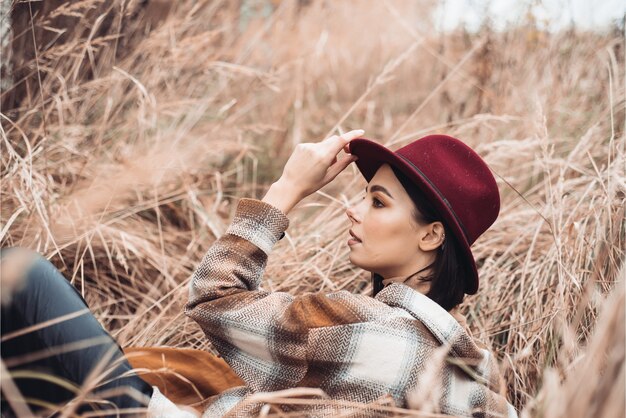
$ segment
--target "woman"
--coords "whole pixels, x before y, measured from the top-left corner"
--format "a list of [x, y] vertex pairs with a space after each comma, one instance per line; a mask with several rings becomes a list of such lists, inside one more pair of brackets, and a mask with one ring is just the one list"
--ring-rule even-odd
[[[194, 274], [185, 313], [196, 321], [233, 370], [248, 384], [220, 394], [207, 411], [211, 417], [229, 413], [237, 417], [258, 411], [259, 405], [247, 400], [250, 394], [299, 386], [320, 387], [332, 398], [353, 401], [371, 401], [390, 395], [398, 406], [407, 406], [409, 393], [415, 393], [421, 407], [434, 400], [440, 412], [458, 416], [517, 416], [514, 410], [498, 392], [499, 378], [490, 352], [478, 348], [469, 335], [448, 311], [460, 303], [464, 293], [474, 294], [478, 288], [478, 274], [469, 246], [495, 221], [499, 210], [499, 194], [494, 178], [481, 158], [461, 141], [445, 135], [433, 135], [418, 140], [394, 152], [376, 143], [359, 137], [363, 130], [329, 138], [317, 144], [299, 144], [286, 164], [281, 178], [271, 186], [263, 200], [241, 199], [230, 227], [210, 248]], [[316, 293], [296, 297], [280, 292], [261, 291], [259, 287], [269, 252], [290, 224], [287, 214], [303, 198], [323, 187], [354, 160], [368, 183], [364, 200], [346, 212], [352, 224], [349, 242], [351, 263], [373, 273], [373, 298], [341, 291], [328, 294]], [[351, 155], [337, 161], [337, 154], [343, 149]], [[436, 354], [447, 359], [435, 363]]]
[[[272, 185], [263, 199], [241, 199], [228, 231], [211, 246], [193, 275], [185, 313], [197, 322], [225, 361], [246, 384], [223, 391], [204, 411], [204, 416], [245, 416], [259, 412], [260, 405], [249, 400], [249, 394], [301, 386], [320, 387], [333, 399], [368, 402], [387, 396], [400, 406], [406, 406], [413, 392], [412, 405], [423, 407], [434, 404], [434, 409], [450, 415], [516, 416], [515, 411], [498, 392], [498, 375], [489, 352], [479, 348], [449, 312], [462, 301], [464, 293], [476, 293], [479, 279], [469, 245], [494, 222], [500, 208], [497, 186], [485, 163], [471, 149], [452, 137], [438, 135], [421, 138], [393, 153], [375, 142], [358, 137], [364, 133], [360, 129], [316, 143], [299, 144], [285, 166], [282, 177]], [[280, 292], [268, 292], [258, 289], [269, 254], [290, 223], [287, 215], [300, 200], [325, 186], [353, 161], [369, 183], [363, 201], [345, 211], [350, 221], [350, 262], [372, 273], [373, 297], [340, 292], [310, 294], [296, 297]], [[121, 365], [126, 380], [149, 399], [148, 416], [186, 417], [194, 415], [175, 406], [155, 388], [129, 372], [120, 350], [113, 356]], [[114, 399], [112, 403], [122, 407], [135, 407], [139, 400]], [[87, 356], [77, 354], [87, 363], [102, 356], [101, 352]], [[351, 155], [339, 160], [337, 156], [342, 149]], [[308, 411], [313, 415], [323, 414], [324, 410]], [[77, 327], [95, 330], [94, 324]]]

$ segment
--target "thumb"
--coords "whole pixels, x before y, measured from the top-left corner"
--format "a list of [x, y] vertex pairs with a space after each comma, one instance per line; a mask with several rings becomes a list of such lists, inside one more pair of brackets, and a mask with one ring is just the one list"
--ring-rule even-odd
[[324, 180], [326, 184], [331, 181], [342, 171], [351, 163], [359, 159], [358, 157], [353, 155], [348, 155], [329, 167]]

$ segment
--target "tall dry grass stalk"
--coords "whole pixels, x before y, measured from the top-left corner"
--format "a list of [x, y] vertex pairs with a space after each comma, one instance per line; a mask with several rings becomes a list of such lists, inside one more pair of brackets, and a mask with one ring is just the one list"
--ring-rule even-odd
[[[478, 295], [466, 298], [463, 308], [474, 336], [489, 346], [500, 360], [509, 397], [524, 416], [567, 417], [623, 416], [624, 408], [625, 142], [624, 35], [621, 31], [545, 33], [528, 24], [504, 32], [436, 33], [425, 17], [435, 4], [430, 1], [263, 2], [256, 12], [240, 8], [240, 3], [215, 0], [176, 2], [165, 15], [158, 7], [133, 2], [86, 0], [30, 16], [37, 4], [13, 2], [14, 16], [26, 14], [26, 28], [13, 36], [37, 47], [23, 53], [12, 90], [2, 91], [1, 246], [26, 246], [49, 257], [86, 298], [96, 316], [123, 346], [162, 345], [210, 349], [200, 329], [182, 314], [191, 272], [211, 243], [226, 230], [239, 197], [259, 197], [280, 172], [295, 143], [322, 139], [331, 129], [365, 128], [367, 136], [397, 148], [427, 133], [442, 132], [461, 138], [481, 153], [496, 174], [503, 201], [499, 220], [473, 247], [482, 278]], [[346, 205], [356, 201], [366, 184], [353, 167], [294, 209], [287, 237], [276, 246], [266, 271], [265, 288], [297, 294], [344, 289], [367, 294], [369, 274], [348, 263]], [[263, 412], [271, 416], [273, 402], [312, 402], [310, 397], [279, 393]], [[401, 416], [433, 416], [388, 405], [369, 406]], [[366, 405], [336, 405], [354, 413]]]

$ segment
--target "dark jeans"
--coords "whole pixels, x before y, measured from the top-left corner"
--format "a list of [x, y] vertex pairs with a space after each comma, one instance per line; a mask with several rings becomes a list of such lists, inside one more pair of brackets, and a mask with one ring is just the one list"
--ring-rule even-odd
[[[9, 302], [1, 307], [1, 354], [4, 365], [8, 368], [13, 381], [32, 410], [44, 413], [43, 403], [65, 405], [77, 395], [68, 388], [74, 387], [83, 390], [89, 385], [93, 385], [87, 396], [74, 411], [80, 413], [99, 411], [98, 416], [117, 416], [116, 409], [124, 417], [138, 414], [137, 407], [145, 409], [152, 393], [152, 387], [138, 376], [131, 372], [131, 367], [117, 343], [89, 311], [87, 304], [80, 294], [49, 261], [40, 255], [32, 252], [33, 261], [23, 274], [23, 286], [14, 292]], [[16, 248], [0, 249], [0, 262], [3, 263], [16, 254], [25, 250]], [[12, 416], [6, 398], [8, 394], [3, 383], [2, 404], [2, 416]], [[34, 326], [42, 323], [39, 328], [19, 335], [21, 329]], [[129, 410], [126, 414], [120, 409], [135, 408], [134, 414]], [[59, 386], [59, 377], [65, 383]]]

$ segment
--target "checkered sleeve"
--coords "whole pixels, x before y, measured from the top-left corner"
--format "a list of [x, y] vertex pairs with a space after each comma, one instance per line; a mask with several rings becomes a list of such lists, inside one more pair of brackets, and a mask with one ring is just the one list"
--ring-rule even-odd
[[210, 341], [229, 365], [249, 386], [253, 391], [267, 391], [296, 386], [306, 374], [306, 347], [310, 327], [325, 326], [357, 321], [352, 309], [323, 294], [304, 295], [296, 297], [284, 292], [269, 292], [259, 289], [269, 253], [281, 234], [288, 226], [289, 220], [280, 210], [264, 202], [253, 199], [242, 199], [239, 203], [233, 220], [226, 233], [211, 246], [194, 273], [190, 284], [189, 299], [185, 307], [185, 313], [199, 324]]

